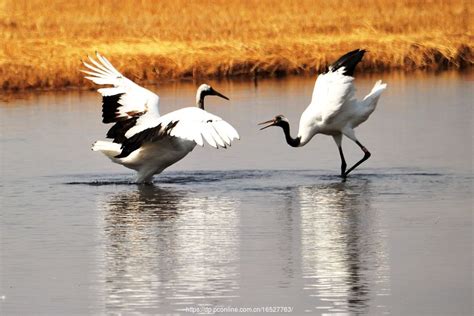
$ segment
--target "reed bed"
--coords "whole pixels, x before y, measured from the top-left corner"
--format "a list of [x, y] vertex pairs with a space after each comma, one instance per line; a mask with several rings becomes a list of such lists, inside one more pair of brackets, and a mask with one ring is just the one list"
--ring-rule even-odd
[[380, 0], [365, 1], [281, 0], [224, 0], [208, 1], [176, 0], [170, 1], [52, 0], [45, 2], [41, 0], [13, 1], [0, 0], [0, 86], [3, 90], [36, 89], [54, 89], [72, 87], [92, 87], [82, 78], [80, 61], [97, 51], [105, 55], [127, 76], [142, 83], [153, 84], [160, 81], [188, 78], [197, 80], [238, 76], [278, 76], [288, 74], [313, 73], [319, 71], [340, 54], [356, 48], [366, 48], [369, 52], [360, 66], [367, 71], [465, 69], [473, 66], [473, 29], [472, 4], [467, 0], [439, 1], [406, 0], [402, 1]]

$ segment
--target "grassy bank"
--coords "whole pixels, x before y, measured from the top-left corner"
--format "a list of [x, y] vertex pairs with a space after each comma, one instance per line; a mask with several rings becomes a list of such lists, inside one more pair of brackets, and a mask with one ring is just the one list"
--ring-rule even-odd
[[171, 79], [240, 76], [278, 75], [318, 71], [339, 55], [356, 47], [370, 50], [360, 67], [370, 71], [427, 69], [431, 70], [468, 68], [473, 65], [473, 37], [472, 6], [468, 0], [446, 1], [326, 1], [286, 0], [274, 1], [256, 0], [188, 1], [184, 0], [164, 1], [81, 1], [10, 1], [0, 0], [0, 87], [4, 90], [36, 88], [61, 88], [73, 86], [90, 87], [79, 72], [80, 60], [97, 50], [106, 56], [126, 75], [135, 80], [150, 83]]

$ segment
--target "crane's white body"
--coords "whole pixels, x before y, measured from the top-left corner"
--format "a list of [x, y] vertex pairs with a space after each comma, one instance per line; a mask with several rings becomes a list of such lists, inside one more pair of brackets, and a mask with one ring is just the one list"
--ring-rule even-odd
[[165, 126], [172, 122], [179, 121], [168, 136], [156, 141], [146, 143], [126, 157], [122, 158], [115, 158], [122, 150], [120, 144], [107, 141], [98, 141], [93, 145], [92, 150], [96, 151], [100, 151], [116, 163], [137, 171], [137, 182], [149, 182], [153, 175], [161, 173], [165, 169], [182, 159], [194, 149], [196, 145], [204, 146], [204, 140], [210, 145], [215, 148], [231, 146], [231, 141], [240, 137], [232, 126], [217, 116], [195, 107], [187, 107], [175, 111], [154, 119], [148, 121], [146, 126], [136, 126], [127, 131], [125, 135], [131, 137], [148, 128], [152, 128], [161, 124]]
[[344, 68], [341, 68], [337, 71], [319, 75], [316, 81], [314, 89], [311, 103], [301, 115], [298, 134], [300, 138], [300, 146], [303, 146], [310, 141], [313, 136], [319, 133], [336, 137], [335, 139], [339, 139], [341, 134], [346, 136], [356, 142], [354, 128], [366, 121], [375, 109], [379, 98], [382, 92], [386, 89], [386, 85], [380, 81], [376, 82], [372, 90], [363, 100], [359, 101], [354, 98], [355, 88], [353, 82], [355, 78], [343, 74]]
[[98, 141], [94, 143], [92, 150], [101, 152], [109, 158], [115, 163], [122, 165], [130, 169], [137, 171], [136, 182], [141, 183], [146, 182], [150, 182], [153, 175], [158, 174], [183, 158], [194, 149], [196, 143], [191, 141], [172, 138], [167, 138], [147, 144], [138, 149], [125, 158], [116, 158], [115, 156], [119, 155], [121, 151], [121, 145], [108, 141]]
[[[93, 64], [83, 63], [89, 70], [83, 71], [91, 76], [85, 77], [97, 84], [108, 84], [114, 86], [97, 90], [103, 95], [103, 123], [115, 123], [107, 135], [110, 139], [115, 137], [114, 142], [106, 141], [98, 141], [93, 145], [92, 150], [101, 152], [116, 163], [137, 171], [137, 183], [150, 182], [154, 174], [158, 174], [168, 167], [182, 159], [194, 149], [196, 145], [204, 146], [204, 141], [214, 148], [230, 146], [232, 141], [239, 138], [237, 131], [228, 123], [217, 116], [197, 107], [189, 107], [180, 109], [162, 116], [159, 113], [159, 97], [152, 92], [136, 84], [119, 73], [106, 58], [97, 53], [98, 62], [90, 58]], [[207, 85], [202, 85], [197, 91], [197, 100], [202, 102], [201, 93], [212, 88]], [[129, 145], [131, 149], [125, 156], [121, 157]]]

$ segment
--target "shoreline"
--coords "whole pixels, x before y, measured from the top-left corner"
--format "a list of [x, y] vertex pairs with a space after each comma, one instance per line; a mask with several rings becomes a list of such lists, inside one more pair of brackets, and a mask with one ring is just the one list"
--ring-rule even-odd
[[[256, 59], [239, 61], [232, 60], [206, 68], [210, 64], [208, 60], [198, 60], [194, 63], [180, 69], [175, 66], [178, 62], [166, 63], [160, 63], [164, 56], [122, 55], [107, 54], [107, 56], [121, 73], [133, 81], [146, 85], [155, 85], [169, 82], [215, 80], [257, 80], [269, 78], [281, 78], [294, 75], [310, 76], [315, 75], [323, 71], [334, 57], [322, 56], [315, 57], [312, 62], [308, 60], [302, 63], [288, 63], [285, 56], [273, 56], [274, 62]], [[94, 85], [83, 79], [83, 75], [80, 71], [82, 63], [78, 58], [75, 63], [71, 61], [67, 62], [68, 68], [60, 68], [64, 65], [50, 65], [45, 76], [35, 76], [41, 69], [36, 70], [35, 66], [0, 64], [2, 69], [0, 73], [0, 90], [5, 93], [23, 91], [41, 91], [84, 88], [84, 90], [93, 89]], [[369, 52], [359, 66], [358, 72], [381, 74], [396, 72], [401, 72], [409, 74], [417, 72], [434, 73], [449, 71], [468, 72], [474, 68], [473, 50], [468, 45], [461, 45], [454, 54], [448, 56], [435, 49], [429, 49], [430, 55], [425, 52], [420, 56], [416, 56], [412, 52], [400, 58], [398, 63], [388, 60], [377, 60], [376, 54]]]
[[[155, 83], [147, 83], [136, 80], [136, 83], [156, 93], [160, 94], [160, 89], [163, 87], [175, 86], [179, 87], [186, 86], [194, 86], [196, 87], [202, 83], [207, 83], [212, 85], [229, 84], [247, 84], [252, 83], [255, 87], [268, 81], [277, 80], [316, 80], [318, 74], [306, 73], [299, 74], [290, 74], [278, 77], [262, 77], [252, 78], [243, 76], [239, 76], [222, 78], [209, 78], [200, 80], [188, 79], [171, 79], [158, 81]], [[415, 70], [411, 71], [396, 70], [379, 72], [355, 72], [355, 80], [383, 80], [389, 82], [401, 80], [422, 80], [434, 76], [438, 76], [452, 78], [457, 78], [461, 77], [465, 80], [470, 81], [474, 81], [474, 66], [465, 70], [449, 69], [438, 71]], [[9, 90], [0, 92], [0, 103], [8, 104], [11, 101], [26, 99], [48, 95], [84, 94], [90, 94], [95, 95], [99, 86], [87, 84], [80, 86], [71, 86], [59, 88]]]

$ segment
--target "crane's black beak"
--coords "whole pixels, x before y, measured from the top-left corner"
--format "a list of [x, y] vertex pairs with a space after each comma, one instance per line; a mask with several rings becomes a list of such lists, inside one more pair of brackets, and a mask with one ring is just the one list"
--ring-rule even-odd
[[229, 100], [229, 98], [220, 93], [214, 89], [212, 88], [211, 94], [217, 96], [218, 96], [227, 100]]
[[277, 125], [276, 124], [276, 123], [274, 119], [270, 120], [263, 122], [257, 124], [259, 125], [270, 124], [266, 126], [265, 126], [259, 129], [261, 130], [265, 129], [269, 127]]

